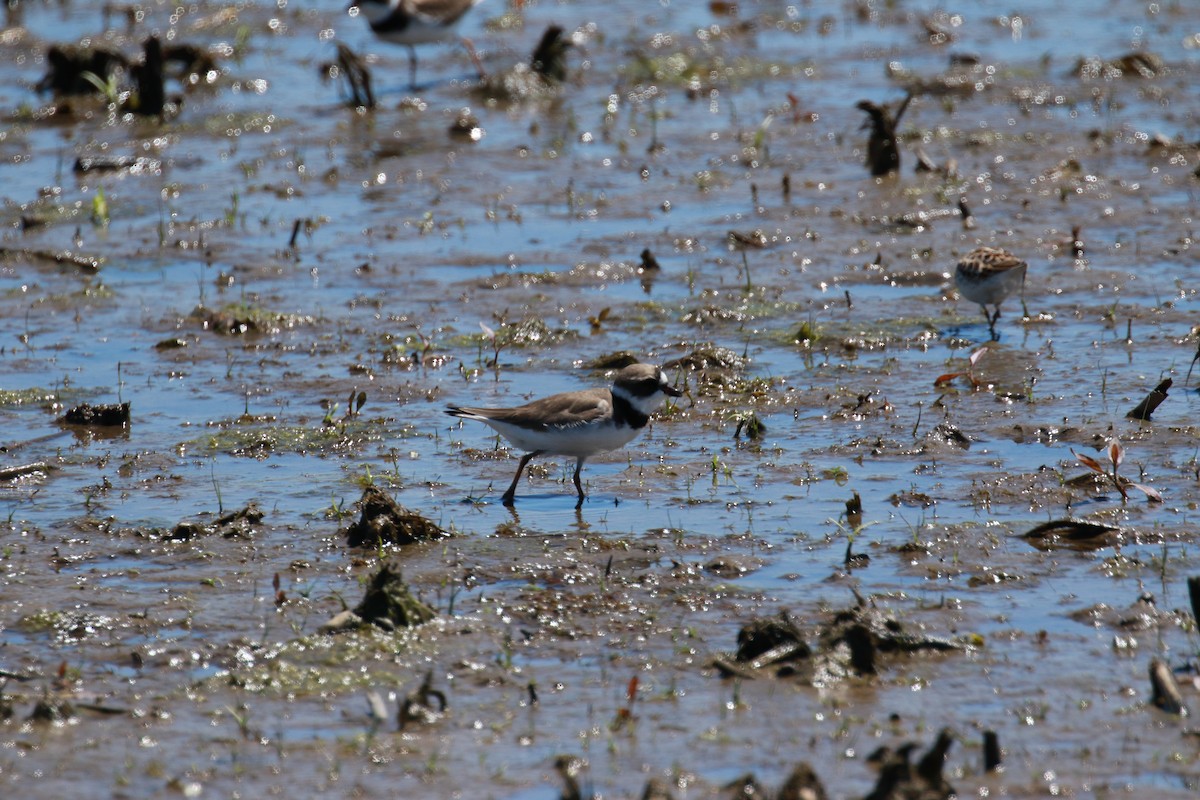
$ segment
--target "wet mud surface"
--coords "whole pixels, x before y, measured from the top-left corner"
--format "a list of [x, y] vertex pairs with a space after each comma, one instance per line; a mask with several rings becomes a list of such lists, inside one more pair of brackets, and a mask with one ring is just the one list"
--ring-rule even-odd
[[[1194, 251], [1200, 14], [1185, 3], [966, 4], [942, 10], [910, 3], [524, 3], [487, 0], [463, 21], [488, 77], [454, 43], [421, 47], [417, 91], [408, 89], [408, 56], [333, 5], [104, 6], [85, 2], [13, 5], [0, 44], [4, 205], [0, 212], [0, 566], [0, 785], [5, 796], [139, 797], [356, 796], [496, 797], [795, 797], [813, 774], [830, 797], [1194, 797], [1200, 778], [1195, 726], [1197, 630], [1186, 583], [1197, 565], [1197, 286]], [[577, 511], [570, 459], [535, 458], [510, 510], [499, 503], [519, 457], [483, 425], [449, 419], [444, 405], [497, 406], [596, 385], [629, 356], [663, 366], [682, 391], [627, 448], [588, 460]], [[954, 263], [979, 245], [1005, 248], [1029, 263], [1023, 296], [1005, 300], [993, 340], [981, 309], [954, 292]], [[564, 74], [528, 66], [549, 25], [568, 36]], [[366, 69], [376, 108], [355, 108], [343, 71]], [[868, 108], [890, 113], [892, 140], [875, 136]], [[900, 170], [874, 178], [867, 162], [895, 158]]]

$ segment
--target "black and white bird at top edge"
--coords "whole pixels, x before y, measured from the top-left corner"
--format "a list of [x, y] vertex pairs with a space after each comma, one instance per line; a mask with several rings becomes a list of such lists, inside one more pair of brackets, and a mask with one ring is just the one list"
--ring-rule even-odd
[[[377, 39], [406, 46], [410, 56], [410, 88], [416, 89], [417, 60], [416, 45], [444, 42], [455, 38], [457, 26], [470, 10], [483, 0], [353, 0], [346, 9], [352, 16], [363, 15]], [[483, 72], [481, 63], [469, 39], [459, 36], [481, 76]]]
[[477, 420], [486, 423], [514, 446], [524, 451], [511, 484], [501, 499], [504, 505], [512, 507], [519, 481], [526, 466], [533, 457], [541, 455], [561, 455], [575, 457], [576, 465], [573, 478], [578, 498], [576, 508], [581, 507], [586, 496], [580, 483], [580, 472], [586, 459], [598, 453], [621, 448], [635, 438], [667, 397], [680, 397], [683, 393], [671, 385], [663, 371], [657, 366], [637, 363], [618, 370], [611, 388], [597, 388], [556, 394], [515, 407], [501, 408], [485, 408], [451, 405], [446, 408], [446, 413], [457, 418]]

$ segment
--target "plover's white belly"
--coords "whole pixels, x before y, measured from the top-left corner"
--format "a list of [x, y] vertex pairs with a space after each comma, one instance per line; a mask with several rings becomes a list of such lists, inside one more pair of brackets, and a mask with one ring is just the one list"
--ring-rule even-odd
[[408, 45], [426, 44], [447, 41], [455, 36], [455, 25], [447, 26], [420, 20], [412, 20], [406, 27], [397, 31], [376, 30], [376, 34], [380, 39], [397, 44]]
[[616, 426], [612, 424], [594, 425], [583, 425], [538, 431], [531, 430], [496, 420], [484, 420], [506, 439], [516, 447], [526, 451], [540, 451], [549, 454], [577, 457], [586, 457], [598, 452], [621, 448], [637, 436], [638, 430], [627, 426]]

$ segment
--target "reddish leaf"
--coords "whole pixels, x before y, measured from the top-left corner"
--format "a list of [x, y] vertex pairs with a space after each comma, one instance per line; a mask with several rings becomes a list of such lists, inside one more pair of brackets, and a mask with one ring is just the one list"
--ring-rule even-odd
[[1115, 440], [1109, 444], [1109, 457], [1111, 462], [1113, 463], [1114, 471], [1118, 468], [1123, 460], [1124, 454], [1124, 450], [1118, 441]]
[[1107, 474], [1101, 464], [1096, 460], [1088, 456], [1082, 454], [1076, 453], [1072, 450], [1072, 452], [1083, 465], [1102, 475]]
[[1160, 493], [1150, 487], [1136, 483], [1130, 483], [1129, 485], [1137, 489], [1145, 494], [1149, 502], [1155, 502], [1162, 503], [1163, 499]]

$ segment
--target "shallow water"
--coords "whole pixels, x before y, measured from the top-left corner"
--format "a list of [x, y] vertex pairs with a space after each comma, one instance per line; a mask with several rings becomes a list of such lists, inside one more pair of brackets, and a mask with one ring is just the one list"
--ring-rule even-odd
[[[596, 796], [638, 796], [649, 775], [671, 777], [681, 797], [704, 797], [748, 770], [775, 787], [799, 759], [811, 761], [833, 796], [864, 796], [875, 780], [864, 757], [881, 744], [958, 732], [946, 775], [961, 791], [1026, 796], [1191, 796], [1200, 776], [1187, 725], [1150, 708], [1146, 665], [1154, 655], [1181, 669], [1197, 650], [1184, 580], [1195, 571], [1196, 394], [1188, 380], [1199, 300], [1191, 278], [1197, 151], [1190, 143], [1200, 16], [1183, 4], [1119, 3], [1099, 16], [1085, 3], [961, 5], [950, 45], [931, 46], [921, 23], [934, 5], [741, 3], [735, 18], [696, 3], [557, 4], [481, 5], [463, 24], [492, 73], [523, 59], [550, 22], [574, 31], [570, 82], [551, 100], [490, 107], [473, 94], [470, 60], [454, 45], [421, 50], [419, 102], [409, 101], [407, 51], [375, 42], [339, 10], [266, 5], [145, 6], [137, 25], [104, 27], [99, 3], [25, 7], [1, 45], [6, 258], [0, 264], [3, 467], [46, 461], [55, 470], [4, 486], [3, 668], [34, 679], [5, 685], [17, 716], [0, 727], [0, 774], [7, 792], [109, 796], [409, 793], [518, 798], [556, 797], [555, 755], [583, 755]], [[628, 448], [587, 462], [588, 502], [576, 513], [568, 462], [537, 459], [512, 513], [497, 502], [516, 465], [488, 429], [443, 416], [446, 402], [497, 405], [604, 382], [592, 361], [622, 349], [659, 364], [715, 347], [749, 360], [721, 377], [670, 370], [690, 392]], [[788, 609], [807, 625], [854, 600], [852, 589], [930, 634], [978, 637], [970, 654], [908, 661], [877, 677], [817, 689], [781, 680], [724, 682], [703, 669], [749, 618]], [[215, 86], [189, 92], [179, 115], [163, 124], [106, 117], [37, 120], [46, 44], [95, 37], [133, 56], [150, 31], [225, 53]], [[867, 178], [858, 100], [899, 101], [906, 73], [932, 80], [952, 53], [977, 54], [980, 92], [918, 96], [903, 116], [902, 173], [880, 183]], [[443, 618], [411, 634], [327, 637], [315, 628], [361, 595], [361, 583], [389, 554]], [[458, 535], [395, 554], [348, 551], [341, 534], [367, 481]], [[1030, 261], [1025, 303], [1008, 300], [993, 344], [978, 309], [955, 297], [949, 277], [957, 257], [979, 244], [1002, 245]], [[366, 691], [402, 697], [433, 667], [451, 714], [429, 730], [368, 734]], [[1045, 520], [1075, 516], [1121, 526], [1122, 545], [1089, 552], [1036, 550], [1018, 535]], [[1121, 473], [1161, 491], [1165, 503], [1062, 486], [1112, 436], [1128, 447]], [[368, 54], [382, 105], [370, 114], [347, 109], [343, 87], [318, 78], [337, 40]], [[161, 532], [255, 502], [267, 515], [252, 537], [168, 541]], [[1159, 54], [1170, 69], [1156, 78], [1077, 78], [1077, 58], [1116, 58], [1138, 47]], [[21, 721], [46, 688], [123, 710], [50, 726]], [[131, 401], [133, 423], [122, 432], [66, 428], [55, 420], [71, 405]], [[1100, 603], [1124, 610], [1147, 591], [1168, 615], [1145, 630], [1077, 614]], [[153, 156], [160, 172], [75, 175], [75, 158], [99, 154]], [[845, 500], [861, 495], [866, 526], [852, 537], [871, 565], [846, 572]], [[256, 321], [258, 331], [226, 336], [204, 328], [198, 306]], [[1176, 383], [1149, 425], [1123, 418], [1165, 376]], [[978, 739], [985, 728], [1000, 733], [1007, 771], [981, 775]], [[933, 385], [984, 344], [979, 387]], [[105, 260], [95, 276], [21, 253], [65, 250]], [[482, 331], [527, 322], [537, 338], [493, 352]], [[446, 128], [469, 105], [485, 133], [477, 143], [449, 136]], [[938, 165], [956, 160], [956, 178], [912, 172], [918, 143]], [[634, 724], [613, 727], [631, 676], [640, 677]], [[766, 247], [732, 251], [727, 232], [763, 232]], [[759, 441], [733, 435], [751, 411], [767, 426]], [[969, 449], [930, 436], [943, 421], [965, 433]], [[645, 286], [636, 271], [645, 247], [663, 268]], [[718, 557], [743, 563], [742, 578], [706, 569]], [[968, 231], [954, 211], [962, 195], [976, 217]], [[1087, 247], [1083, 260], [1068, 251], [1075, 225]], [[802, 323], [819, 336], [808, 346], [796, 342]], [[101, 191], [110, 221], [91, 219]], [[355, 417], [346, 398], [367, 395]]]

